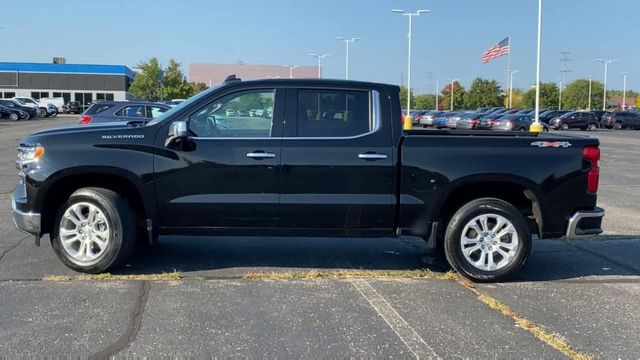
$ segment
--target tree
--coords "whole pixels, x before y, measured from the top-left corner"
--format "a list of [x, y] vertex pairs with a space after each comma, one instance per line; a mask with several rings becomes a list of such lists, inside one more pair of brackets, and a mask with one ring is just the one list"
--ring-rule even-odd
[[501, 106], [504, 100], [504, 96], [497, 81], [480, 78], [476, 78], [473, 82], [468, 92], [464, 96], [464, 108], [473, 109], [481, 107], [488, 107]]
[[196, 94], [209, 88], [208, 87], [204, 82], [199, 82], [197, 83], [191, 83], [191, 85], [193, 88], [193, 93]]
[[[399, 95], [400, 99], [400, 104], [402, 108], [406, 110], [407, 96], [407, 88], [403, 86], [401, 86]], [[414, 103], [415, 105], [415, 99], [413, 91], [411, 93], [411, 107], [415, 109]]]
[[[558, 108], [559, 102], [559, 90], [555, 83], [550, 82], [548, 83], [540, 83], [540, 108]], [[535, 107], [535, 97], [536, 91], [535, 87], [534, 87], [527, 91], [523, 97], [523, 105], [528, 108], [532, 108]]]
[[414, 96], [414, 104], [412, 107], [416, 109], [434, 109], [435, 107], [435, 95], [429, 94], [423, 94], [419, 95]]
[[[585, 79], [578, 79], [568, 84], [564, 90], [562, 96], [563, 107], [569, 109], [587, 109], [589, 102], [588, 98], [589, 96], [589, 80]], [[598, 81], [592, 81], [591, 104], [592, 109], [602, 109], [603, 91], [603, 84]]]
[[148, 62], [144, 62], [138, 65], [140, 72], [135, 77], [128, 91], [133, 95], [141, 99], [151, 101], [157, 101], [160, 97], [160, 88], [163, 75], [163, 71], [159, 63], [157, 58], [153, 57]]
[[[464, 109], [464, 104], [465, 90], [459, 82], [455, 80], [453, 91], [453, 109]], [[449, 83], [443, 88], [442, 92], [442, 96], [439, 107], [441, 109], [450, 109], [451, 105], [451, 84]]]
[[162, 82], [163, 99], [175, 99], [177, 98], [186, 99], [194, 94], [194, 88], [192, 84], [187, 81], [180, 67], [181, 64], [172, 59], [171, 59], [167, 68], [164, 72], [164, 78]]
[[[520, 89], [513, 89], [512, 100], [512, 107], [515, 108], [521, 108], [525, 107], [523, 103], [524, 92]], [[504, 102], [503, 106], [508, 107], [509, 105], [509, 97], [505, 96]]]

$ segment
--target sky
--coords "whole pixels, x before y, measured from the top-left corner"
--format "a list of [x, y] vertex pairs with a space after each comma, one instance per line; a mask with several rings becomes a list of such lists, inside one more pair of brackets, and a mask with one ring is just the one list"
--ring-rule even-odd
[[[435, 80], [441, 85], [456, 78], [467, 88], [475, 77], [492, 78], [506, 83], [506, 56], [483, 65], [480, 58], [483, 51], [510, 35], [512, 69], [521, 70], [514, 77], [514, 88], [528, 89], [535, 79], [537, 0], [180, 0], [36, 0], [22, 1], [0, 0], [0, 14], [17, 16], [0, 16], [0, 37], [3, 43], [0, 62], [50, 62], [53, 56], [65, 57], [68, 63], [122, 64], [133, 67], [155, 55], [164, 65], [172, 58], [182, 63], [186, 74], [188, 63], [227, 63], [317, 65], [309, 53], [331, 53], [323, 64], [324, 77], [343, 78], [345, 71], [345, 46], [335, 36], [362, 38], [350, 47], [350, 79], [399, 84], [407, 76], [407, 17], [391, 12], [392, 7], [406, 10], [429, 9], [431, 13], [415, 17], [413, 22], [412, 89], [418, 93], [433, 92]], [[543, 0], [541, 81], [559, 82], [562, 78], [561, 51], [569, 51], [567, 81], [592, 76], [594, 80], [604, 80], [604, 67], [595, 58], [611, 58], [619, 60], [609, 66], [608, 89], [623, 89], [623, 72], [628, 72], [627, 89], [640, 89], [640, 51], [637, 28], [640, 0]]]

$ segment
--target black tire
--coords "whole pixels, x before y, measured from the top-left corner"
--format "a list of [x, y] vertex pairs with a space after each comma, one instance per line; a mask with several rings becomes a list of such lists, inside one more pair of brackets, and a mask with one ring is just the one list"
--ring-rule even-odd
[[31, 115], [28, 111], [27, 113], [27, 115], [25, 119], [26, 120], [30, 120], [31, 119]]
[[39, 114], [38, 112], [39, 117], [48, 117], [48, 113], [46, 108], [39, 108]]
[[[135, 215], [124, 198], [111, 190], [100, 188], [89, 187], [76, 190], [58, 212], [52, 231], [51, 237], [52, 246], [59, 259], [68, 267], [76, 271], [95, 274], [115, 269], [124, 264], [134, 250], [137, 232], [135, 221]], [[72, 258], [62, 246], [59, 230], [64, 212], [69, 207], [80, 202], [89, 203], [97, 207], [106, 217], [111, 230], [108, 244], [104, 252], [91, 264], [80, 264]]]
[[623, 128], [623, 124], [620, 122], [615, 122], [612, 128], [615, 130], [621, 130]]
[[560, 129], [564, 131], [569, 130], [569, 125], [566, 123], [561, 123], [559, 127], [560, 127]]
[[597, 129], [597, 125], [594, 123], [592, 123], [587, 126], [587, 130], [592, 131], [596, 131]]
[[[524, 266], [531, 250], [531, 235], [527, 224], [523, 216], [514, 206], [507, 202], [496, 198], [481, 198], [469, 202], [458, 209], [450, 220], [445, 233], [444, 246], [447, 260], [452, 267], [462, 275], [476, 282], [492, 282], [503, 281], [516, 273]], [[497, 270], [488, 271], [477, 268], [468, 261], [463, 254], [461, 240], [463, 231], [466, 225], [476, 217], [485, 214], [498, 215], [504, 217], [513, 225], [518, 236], [518, 246], [514, 256], [505, 266]]]
[[20, 116], [19, 115], [15, 113], [11, 113], [9, 116], [9, 119], [12, 121], [18, 121], [20, 120]]

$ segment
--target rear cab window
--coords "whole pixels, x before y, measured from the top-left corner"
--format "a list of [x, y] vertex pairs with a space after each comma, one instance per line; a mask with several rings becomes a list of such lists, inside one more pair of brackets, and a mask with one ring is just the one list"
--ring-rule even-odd
[[296, 133], [298, 137], [315, 137], [336, 138], [357, 136], [371, 132], [374, 128], [373, 119], [371, 112], [369, 91], [321, 89], [297, 89], [297, 129]]
[[87, 109], [85, 113], [87, 115], [91, 115], [101, 113], [113, 107], [113, 105], [105, 104], [94, 104]]

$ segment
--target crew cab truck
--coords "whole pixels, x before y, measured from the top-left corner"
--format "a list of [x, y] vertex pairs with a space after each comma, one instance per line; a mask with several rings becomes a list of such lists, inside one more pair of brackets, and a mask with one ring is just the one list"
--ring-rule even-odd
[[[604, 210], [595, 206], [599, 172], [599, 140], [586, 137], [522, 132], [403, 130], [398, 86], [353, 81], [284, 79], [241, 81], [231, 75], [225, 83], [196, 95], [150, 122], [108, 123], [52, 129], [32, 134], [21, 141], [17, 166], [21, 174], [13, 198], [13, 217], [18, 228], [35, 236], [36, 244], [47, 233], [60, 260], [75, 271], [94, 273], [108, 271], [124, 263], [138, 240], [155, 243], [160, 235], [173, 234], [375, 237], [422, 236], [433, 249], [441, 245], [452, 268], [475, 281], [500, 281], [515, 273], [524, 265], [531, 250], [532, 233], [542, 239], [566, 236], [575, 239], [600, 233]], [[269, 118], [238, 115], [255, 108], [268, 109]]]

